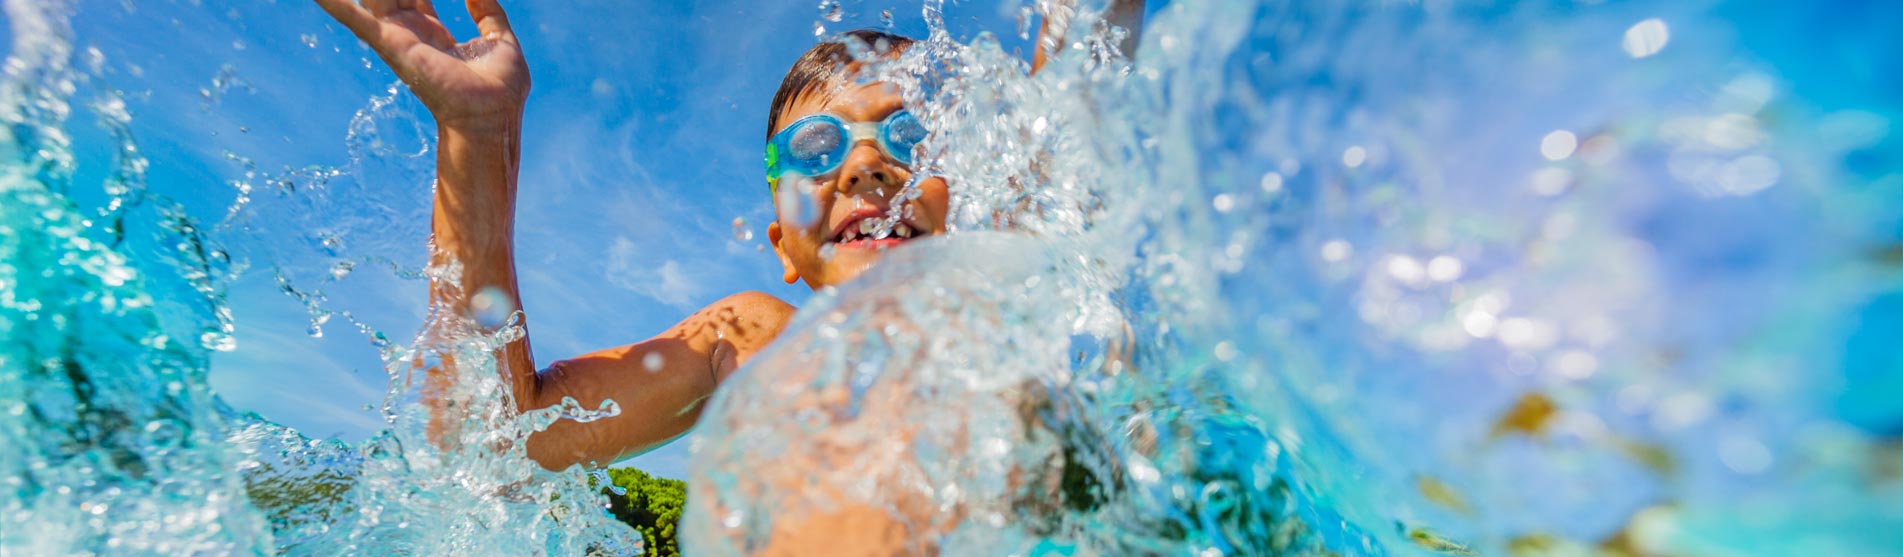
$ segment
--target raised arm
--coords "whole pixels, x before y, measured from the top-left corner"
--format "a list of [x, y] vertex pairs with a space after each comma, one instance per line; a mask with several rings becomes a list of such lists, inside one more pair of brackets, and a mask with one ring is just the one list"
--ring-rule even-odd
[[[1068, 44], [1067, 36], [1075, 10], [1074, 0], [1051, 0], [1039, 3], [1045, 7], [1044, 18], [1035, 47], [1031, 73], [1039, 72], [1049, 56], [1062, 51]], [[1104, 20], [1111, 25], [1123, 29], [1126, 33], [1118, 45], [1119, 50], [1124, 56], [1134, 57], [1135, 49], [1139, 45], [1145, 5], [1145, 0], [1110, 0]]]
[[[314, 0], [374, 49], [430, 110], [438, 126], [437, 180], [432, 221], [432, 265], [455, 261], [462, 265], [461, 284], [431, 283], [431, 305], [439, 310], [469, 315], [468, 298], [491, 288], [515, 307], [521, 306], [514, 261], [513, 229], [523, 109], [530, 87], [529, 72], [515, 34], [497, 0], [467, 0], [466, 5], [482, 36], [459, 43], [440, 21], [430, 0]], [[765, 294], [742, 294], [717, 302], [653, 339], [560, 362], [539, 373], [534, 365], [527, 334], [504, 347], [498, 357], [500, 371], [511, 386], [519, 411], [550, 406], [572, 396], [589, 409], [612, 397], [623, 411], [619, 416], [587, 423], [563, 421], [529, 439], [528, 454], [547, 468], [558, 469], [576, 463], [608, 464], [617, 458], [655, 446], [684, 432], [698, 415], [700, 403], [727, 374], [776, 335], [793, 308]], [[441, 381], [451, 375], [430, 369], [430, 381]]]
[[[513, 262], [513, 222], [523, 106], [530, 88], [529, 72], [519, 45], [502, 10], [495, 0], [469, 0], [466, 4], [482, 35], [460, 45], [441, 22], [430, 0], [326, 0], [316, 2], [370, 46], [411, 89], [435, 117], [438, 130], [437, 180], [432, 221], [432, 265], [454, 260], [462, 263], [461, 285], [431, 283], [431, 306], [467, 314], [466, 299], [485, 289], [497, 289], [516, 307], [521, 308]], [[501, 359], [520, 401], [527, 402], [521, 394], [533, 392], [537, 381], [526, 338], [507, 345]]]

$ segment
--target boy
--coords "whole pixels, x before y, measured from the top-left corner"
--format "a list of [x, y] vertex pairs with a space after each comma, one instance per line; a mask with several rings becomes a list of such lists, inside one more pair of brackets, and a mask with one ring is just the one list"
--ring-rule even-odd
[[[519, 308], [512, 235], [521, 120], [531, 80], [520, 47], [498, 0], [467, 0], [466, 5], [482, 36], [459, 45], [439, 20], [430, 0], [318, 0], [318, 4], [373, 48], [430, 110], [438, 123], [438, 175], [432, 223], [435, 264], [458, 260], [463, 269], [460, 285], [431, 284], [432, 303], [466, 304], [455, 292], [495, 294]], [[911, 149], [925, 134], [906, 110], [896, 88], [884, 83], [855, 84], [849, 75], [860, 67], [840, 41], [815, 45], [795, 63], [775, 95], [768, 118], [768, 177], [774, 191], [795, 186], [779, 184], [784, 173], [812, 178], [812, 186], [774, 196], [776, 205], [795, 195], [811, 205], [812, 223], [791, 222], [784, 217], [768, 226], [767, 235], [784, 268], [784, 282], [803, 281], [813, 289], [845, 283], [878, 260], [886, 248], [945, 232], [949, 197], [943, 177], [920, 180], [916, 195], [897, 197], [911, 176]], [[617, 416], [585, 423], [563, 420], [529, 439], [529, 457], [556, 470], [574, 464], [603, 465], [652, 448], [684, 433], [698, 417], [700, 404], [725, 379], [776, 337], [795, 311], [792, 306], [765, 293], [747, 292], [723, 298], [649, 340], [560, 361], [537, 373], [525, 336], [506, 345], [498, 359], [521, 410], [548, 407], [570, 396], [589, 409], [613, 398], [623, 411]], [[913, 41], [873, 30], [848, 33], [883, 56], [894, 56]], [[1133, 43], [1142, 2], [1120, 2], [1110, 20], [1129, 30], [1123, 51]], [[1064, 16], [1043, 29], [1033, 71], [1044, 62], [1044, 50], [1056, 50]], [[889, 213], [903, 216], [881, 223]]]

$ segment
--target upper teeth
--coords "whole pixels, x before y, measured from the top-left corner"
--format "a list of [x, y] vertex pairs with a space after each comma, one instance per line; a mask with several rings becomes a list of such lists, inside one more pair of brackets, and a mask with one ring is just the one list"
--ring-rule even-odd
[[910, 238], [916, 233], [912, 227], [902, 222], [894, 223], [891, 227], [881, 229], [878, 219], [863, 219], [854, 226], [847, 227], [841, 235], [839, 242], [851, 242], [862, 238], [883, 239], [891, 237]]

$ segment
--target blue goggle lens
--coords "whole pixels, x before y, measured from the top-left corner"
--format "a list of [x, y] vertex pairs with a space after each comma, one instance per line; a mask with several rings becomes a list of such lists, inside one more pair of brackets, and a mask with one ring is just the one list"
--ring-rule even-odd
[[909, 166], [912, 162], [914, 149], [926, 136], [928, 132], [919, 120], [908, 111], [900, 111], [887, 118], [883, 126], [882, 135], [885, 150], [896, 160]]
[[789, 132], [785, 156], [794, 170], [808, 171], [827, 164], [832, 160], [838, 159], [846, 143], [844, 135], [845, 129], [838, 121], [827, 118], [801, 120]]

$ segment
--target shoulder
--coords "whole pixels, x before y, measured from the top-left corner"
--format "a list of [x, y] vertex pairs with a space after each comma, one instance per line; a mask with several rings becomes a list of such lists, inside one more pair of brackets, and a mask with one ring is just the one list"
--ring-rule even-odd
[[770, 325], [776, 330], [790, 320], [798, 308], [772, 295], [757, 291], [747, 291], [728, 296], [710, 305], [709, 309], [736, 316], [755, 322], [760, 325]]
[[795, 306], [764, 292], [751, 291], [731, 295], [714, 302], [684, 320], [678, 328], [689, 335], [707, 337], [702, 340], [713, 342], [724, 341], [748, 351], [765, 345], [778, 335], [796, 312]]
[[741, 292], [715, 302], [688, 319], [682, 326], [706, 346], [717, 380], [723, 380], [753, 355], [771, 344], [786, 326], [796, 311], [795, 307], [771, 295], [761, 292]]

